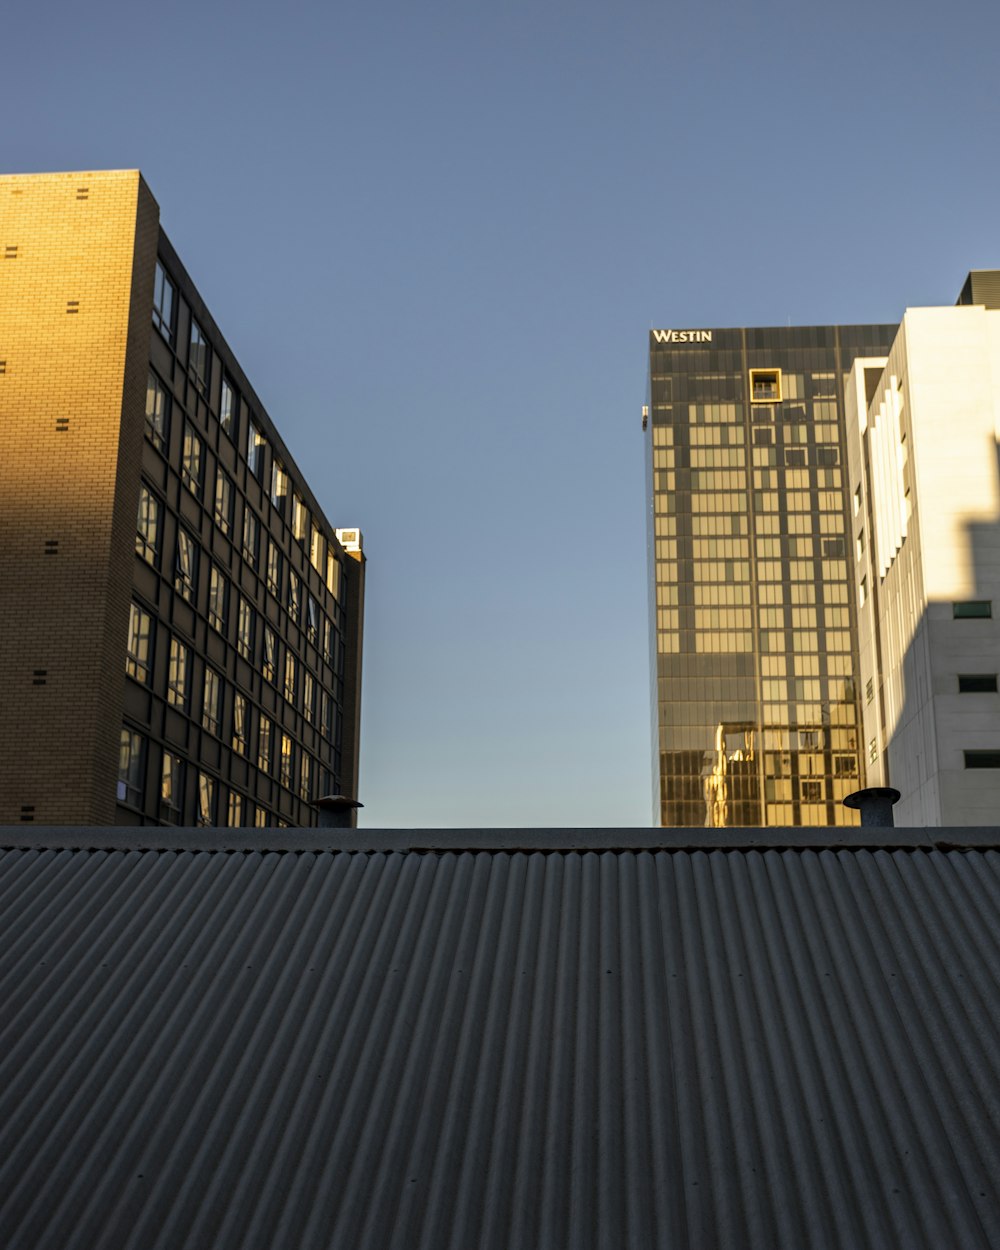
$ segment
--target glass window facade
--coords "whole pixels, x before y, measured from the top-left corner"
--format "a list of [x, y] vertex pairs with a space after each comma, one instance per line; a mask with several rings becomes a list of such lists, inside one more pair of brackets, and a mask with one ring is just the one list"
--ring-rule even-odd
[[707, 338], [683, 339], [655, 330], [650, 337], [649, 419], [646, 433], [654, 735], [654, 819], [662, 825], [710, 827], [826, 825], [856, 823], [841, 799], [863, 784], [858, 732], [856, 628], [844, 534], [849, 531], [842, 382], [855, 356], [885, 354], [896, 330], [895, 326], [712, 330]]

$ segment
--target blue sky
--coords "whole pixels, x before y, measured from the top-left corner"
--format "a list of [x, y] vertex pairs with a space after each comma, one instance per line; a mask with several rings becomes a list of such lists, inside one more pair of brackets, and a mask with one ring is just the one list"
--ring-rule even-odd
[[361, 525], [368, 555], [361, 793], [367, 826], [640, 825], [651, 821], [641, 408], [649, 327], [892, 321], [909, 305], [953, 302], [968, 268], [1000, 266], [1000, 118], [995, 69], [1000, 9], [995, 3], [731, 3], [391, 3], [135, 5], [97, 0], [85, 6], [37, 3], [7, 8], [1, 96], [4, 172], [141, 167], [159, 203], [164, 226], [334, 525]]

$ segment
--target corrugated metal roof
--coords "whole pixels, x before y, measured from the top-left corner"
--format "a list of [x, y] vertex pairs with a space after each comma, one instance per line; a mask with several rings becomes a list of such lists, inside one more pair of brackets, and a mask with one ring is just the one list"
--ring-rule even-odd
[[18, 831], [19, 848], [0, 855], [0, 1242], [5, 1248], [350, 1247], [536, 1247], [943, 1248], [1000, 1246], [1000, 854], [993, 849], [858, 846], [829, 849], [434, 850], [302, 850], [274, 835], [271, 850], [44, 850]]

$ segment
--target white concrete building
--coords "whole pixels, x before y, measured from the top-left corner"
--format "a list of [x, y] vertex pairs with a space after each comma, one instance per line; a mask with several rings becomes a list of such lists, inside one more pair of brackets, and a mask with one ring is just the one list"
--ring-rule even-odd
[[[894, 785], [903, 795], [894, 812], [898, 826], [993, 825], [1000, 814], [1000, 475], [1000, 308], [985, 303], [907, 310], [888, 358], [858, 359], [849, 375], [846, 402], [848, 456], [858, 608], [863, 746], [869, 785]], [[963, 292], [987, 289], [992, 274], [972, 274]]]

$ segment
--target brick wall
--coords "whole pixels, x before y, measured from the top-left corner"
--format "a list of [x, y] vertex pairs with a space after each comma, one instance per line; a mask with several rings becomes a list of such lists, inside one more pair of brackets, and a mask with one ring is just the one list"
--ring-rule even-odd
[[113, 822], [126, 640], [158, 220], [158, 207], [136, 171], [0, 177], [0, 412], [0, 823], [109, 823]]

